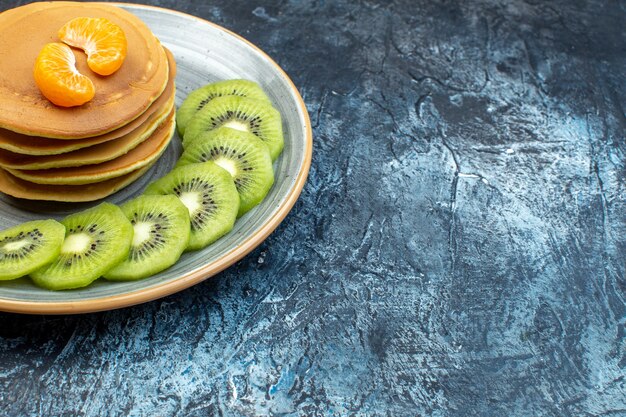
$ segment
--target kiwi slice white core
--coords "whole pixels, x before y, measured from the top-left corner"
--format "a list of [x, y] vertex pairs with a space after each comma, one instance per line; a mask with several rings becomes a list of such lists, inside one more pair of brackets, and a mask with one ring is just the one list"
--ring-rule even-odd
[[228, 127], [237, 130], [241, 131], [250, 132], [249, 123], [242, 122], [241, 120], [236, 119], [232, 119], [221, 125], [224, 127]]
[[64, 241], [61, 250], [61, 254], [76, 254], [86, 252], [88, 248], [93, 244], [90, 236], [85, 233], [75, 233], [67, 236]]
[[4, 245], [3, 250], [6, 252], [13, 252], [18, 251], [28, 245], [29, 243], [23, 240], [19, 241], [13, 242], [10, 242]]
[[184, 192], [179, 195], [179, 198], [183, 204], [187, 207], [189, 211], [192, 216], [202, 209], [203, 205], [202, 204], [202, 199], [200, 194], [196, 192]]
[[236, 164], [230, 159], [225, 158], [221, 157], [223, 158], [218, 158], [214, 160], [215, 163], [226, 170], [232, 175], [230, 176], [236, 177], [238, 173], [238, 170]]
[[151, 236], [152, 224], [145, 222], [138, 222], [133, 225], [134, 229], [134, 232], [132, 246], [139, 246], [146, 242], [150, 240]]

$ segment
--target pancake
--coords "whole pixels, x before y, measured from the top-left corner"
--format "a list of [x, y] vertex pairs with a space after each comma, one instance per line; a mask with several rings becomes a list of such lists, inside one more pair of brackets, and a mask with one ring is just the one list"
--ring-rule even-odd
[[172, 97], [168, 108], [154, 115], [141, 127], [121, 138], [78, 150], [58, 155], [38, 156], [23, 155], [14, 153], [8, 151], [0, 150], [0, 167], [23, 170], [37, 170], [54, 168], [73, 167], [100, 163], [114, 159], [125, 154], [149, 138], [166, 119], [174, 116], [174, 97]]
[[110, 141], [115, 140], [135, 131], [145, 123], [150, 123], [149, 119], [156, 113], [166, 111], [175, 96], [175, 88], [174, 81], [176, 73], [176, 64], [173, 55], [169, 50], [165, 49], [169, 65], [169, 78], [165, 89], [158, 99], [154, 101], [146, 111], [138, 117], [120, 128], [104, 134], [85, 139], [67, 140], [54, 139], [36, 136], [31, 136], [0, 128], [0, 159], [5, 155], [4, 160], [15, 157], [2, 152], [3, 149], [13, 153], [29, 155], [56, 155], [69, 152]]
[[[0, 13], [0, 54], [4, 57], [0, 62], [0, 127], [29, 135], [61, 139], [76, 139], [101, 135], [124, 126], [142, 114], [163, 92], [168, 80], [168, 63], [164, 49], [148, 27], [137, 17], [131, 13], [117, 7], [102, 3], [88, 3], [56, 1], [33, 3]], [[98, 76], [89, 69], [86, 62], [86, 54], [79, 50], [74, 50], [78, 70], [89, 77], [94, 83], [96, 94], [93, 100], [79, 107], [65, 108], [55, 106], [43, 96], [36, 85], [32, 74], [34, 63], [39, 52], [46, 43], [58, 41], [57, 32], [65, 23], [76, 17], [104, 17], [122, 27], [128, 42], [128, 50], [126, 58], [120, 69], [110, 76]]]
[[98, 164], [67, 168], [59, 168], [40, 170], [23, 170], [5, 169], [12, 175], [21, 179], [38, 184], [69, 185], [77, 185], [93, 183], [103, 181], [126, 174], [149, 164], [158, 158], [166, 148], [174, 134], [175, 125], [174, 118], [174, 111], [169, 118], [159, 126], [152, 136], [127, 153], [115, 159]]
[[42, 185], [28, 182], [15, 177], [4, 170], [0, 168], [0, 191], [13, 197], [31, 200], [40, 200], [70, 202], [84, 202], [97, 200], [106, 197], [127, 186], [143, 175], [153, 164], [154, 163], [122, 176], [105, 181], [92, 184], [82, 185]]

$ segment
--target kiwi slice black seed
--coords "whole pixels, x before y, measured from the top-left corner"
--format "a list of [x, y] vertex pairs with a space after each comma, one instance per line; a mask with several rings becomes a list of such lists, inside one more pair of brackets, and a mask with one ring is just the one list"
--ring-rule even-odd
[[128, 255], [133, 235], [133, 227], [129, 221], [118, 206], [106, 202], [94, 207], [68, 216], [60, 222], [65, 226], [66, 232], [59, 256], [50, 264], [31, 273], [30, 278], [39, 286], [53, 290], [61, 290], [85, 287], [116, 265], [122, 262]]
[[179, 134], [183, 136], [186, 128], [189, 122], [196, 113], [203, 108], [213, 99], [217, 97], [233, 95], [270, 102], [267, 96], [258, 84], [249, 80], [235, 79], [216, 82], [204, 86], [191, 92], [186, 98], [177, 111], [176, 121]]
[[267, 146], [257, 137], [250, 133], [223, 127], [215, 130], [203, 133], [186, 148], [178, 161], [177, 166], [208, 161], [212, 161], [226, 170], [231, 174], [240, 197], [240, 203], [238, 217], [243, 215], [263, 200], [272, 186], [274, 181], [272, 162]]
[[162, 271], [176, 263], [188, 244], [190, 232], [189, 212], [182, 202], [174, 195], [143, 195], [127, 202], [120, 207], [133, 226], [134, 231], [131, 247], [127, 259], [104, 274], [104, 278], [114, 281], [126, 281], [144, 278]]
[[203, 132], [213, 130], [223, 126], [252, 133], [259, 137], [268, 146], [273, 162], [282, 151], [284, 143], [281, 118], [280, 113], [267, 102], [236, 96], [225, 96], [215, 98], [193, 116], [186, 129], [183, 141], [183, 147], [187, 147], [191, 143]]
[[149, 185], [145, 190], [145, 194], [172, 194], [177, 196], [189, 210], [191, 233], [187, 250], [196, 250], [205, 247], [227, 233], [233, 228], [239, 208], [239, 196], [231, 176], [226, 170], [211, 161], [183, 166], [174, 169], [165, 176]]
[[11, 280], [28, 274], [52, 262], [59, 255], [65, 234], [65, 228], [61, 223], [51, 220], [37, 220], [24, 223], [10, 228], [0, 232], [0, 280]]

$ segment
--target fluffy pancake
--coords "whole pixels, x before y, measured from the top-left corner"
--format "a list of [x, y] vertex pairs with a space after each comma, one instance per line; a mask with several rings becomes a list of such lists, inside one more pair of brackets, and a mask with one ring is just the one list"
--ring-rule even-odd
[[127, 153], [115, 159], [98, 164], [67, 168], [59, 168], [40, 170], [22, 170], [6, 169], [10, 174], [21, 179], [38, 184], [71, 185], [88, 184], [107, 180], [127, 174], [149, 164], [158, 159], [169, 143], [174, 133], [175, 125], [173, 111], [166, 121], [159, 126], [149, 138]]
[[13, 197], [31, 200], [40, 200], [70, 202], [81, 202], [92, 201], [106, 197], [125, 187], [139, 178], [152, 166], [153, 163], [125, 175], [101, 182], [83, 185], [42, 185], [28, 182], [15, 177], [4, 170], [0, 168], [0, 191]]
[[75, 167], [93, 164], [97, 164], [114, 159], [128, 152], [150, 137], [155, 131], [168, 117], [172, 118], [174, 111], [174, 97], [172, 96], [168, 107], [159, 113], [153, 114], [151, 118], [143, 125], [121, 138], [74, 151], [58, 155], [38, 156], [23, 155], [14, 153], [8, 151], [0, 150], [0, 167], [23, 170], [34, 170], [69, 167]]
[[[76, 139], [100, 135], [122, 127], [142, 114], [162, 94], [168, 79], [168, 62], [165, 52], [160, 43], [145, 24], [133, 14], [117, 7], [102, 3], [85, 3], [56, 1], [33, 3], [0, 13], [0, 53], [4, 58], [0, 62], [0, 127], [29, 135], [61, 139]], [[120, 26], [125, 33], [129, 46], [125, 61], [120, 69], [110, 76], [102, 77], [92, 72], [86, 64], [86, 54], [79, 50], [74, 50], [78, 70], [93, 81], [97, 92], [94, 99], [82, 106], [70, 108], [57, 107], [43, 96], [36, 85], [32, 74], [34, 62], [41, 49], [46, 43], [58, 41], [57, 32], [69, 20], [81, 16], [106, 18]]]
[[117, 139], [137, 130], [147, 123], [151, 123], [157, 112], [167, 112], [175, 95], [175, 88], [174, 81], [176, 73], [176, 64], [172, 53], [166, 49], [169, 66], [169, 78], [165, 89], [158, 99], [154, 101], [146, 111], [126, 125], [107, 133], [85, 139], [69, 140], [61, 140], [23, 134], [0, 128], [0, 161], [4, 160], [6, 166], [10, 166], [7, 158], [14, 160], [18, 157], [1, 151], [5, 150], [12, 153], [28, 155], [56, 155], [81, 149]]

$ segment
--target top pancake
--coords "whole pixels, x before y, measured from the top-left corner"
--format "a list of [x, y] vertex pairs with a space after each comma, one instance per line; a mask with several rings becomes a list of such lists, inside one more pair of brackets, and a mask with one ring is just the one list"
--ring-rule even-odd
[[142, 114], [122, 127], [103, 134], [83, 139], [69, 140], [63, 140], [27, 135], [0, 128], [0, 162], [3, 154], [7, 156], [7, 151], [17, 154], [41, 156], [48, 155], [56, 155], [74, 151], [118, 139], [140, 128], [158, 112], [171, 108], [170, 101], [173, 101], [175, 94], [176, 63], [173, 55], [170, 50], [164, 49], [168, 58], [169, 76], [164, 92]]
[[[76, 139], [100, 135], [125, 125], [143, 113], [165, 88], [168, 78], [168, 64], [166, 55], [160, 43], [145, 24], [136, 16], [117, 7], [100, 3], [56, 2], [33, 3], [0, 13], [0, 115], [0, 127], [26, 134], [59, 139]], [[93, 81], [96, 91], [94, 99], [79, 107], [66, 108], [55, 106], [42, 95], [34, 81], [33, 68], [37, 55], [46, 43], [58, 42], [57, 32], [65, 23], [76, 17], [103, 17], [122, 27], [128, 42], [128, 50], [126, 58], [120, 69], [112, 75], [104, 77], [96, 74], [89, 69], [86, 62], [86, 54], [80, 50], [74, 50], [78, 70]]]

